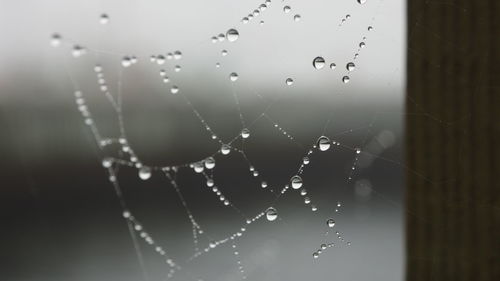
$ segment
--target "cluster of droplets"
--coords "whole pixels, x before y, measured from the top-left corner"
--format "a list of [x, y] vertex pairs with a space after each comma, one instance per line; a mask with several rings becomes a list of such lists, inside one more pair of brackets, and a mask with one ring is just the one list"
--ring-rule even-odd
[[[266, 0], [266, 1], [258, 6], [258, 8], [254, 9], [252, 12], [242, 18], [241, 22], [245, 24], [249, 23], [250, 21], [258, 16], [264, 11], [268, 8], [271, 3], [271, 0]], [[259, 23], [263, 24], [263, 20]]]
[[222, 42], [226, 40], [226, 38], [228, 42], [234, 42], [238, 40], [239, 36], [239, 31], [234, 28], [230, 28], [232, 29], [227, 30], [225, 34], [223, 33], [218, 34], [217, 36], [213, 36], [211, 39], [212, 43]]
[[[289, 14], [293, 11], [292, 10], [291, 6], [287, 5], [286, 5], [284, 6], [283, 7], [283, 11], [285, 14]], [[293, 16], [293, 20], [297, 22], [301, 20], [301, 15], [299, 14], [294, 14]]]
[[352, 15], [348, 14], [343, 18], [342, 19], [339, 25], [340, 26], [341, 26], [347, 22], [347, 20], [348, 20], [352, 17], [350, 16]]

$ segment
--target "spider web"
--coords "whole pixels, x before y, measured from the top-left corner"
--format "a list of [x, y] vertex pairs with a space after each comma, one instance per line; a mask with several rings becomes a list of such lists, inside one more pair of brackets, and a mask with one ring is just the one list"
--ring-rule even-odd
[[[362, 148], [370, 147], [373, 128], [380, 116], [392, 112], [376, 111], [365, 125], [331, 133], [329, 128], [335, 117], [331, 112], [312, 143], [304, 144], [270, 113], [276, 105], [285, 102], [288, 97], [285, 92], [292, 91], [300, 79], [300, 74], [290, 74], [276, 79], [285, 90], [277, 95], [268, 95], [252, 85], [245, 84], [244, 71], [233, 71], [229, 60], [233, 51], [237, 51], [237, 43], [245, 37], [245, 33], [237, 34], [247, 26], [253, 24], [249, 30], [257, 29], [266, 24], [263, 16], [274, 8], [292, 24], [299, 24], [312, 15], [303, 14], [289, 1], [264, 1], [244, 15], [239, 23], [220, 31], [193, 45], [144, 57], [107, 51], [85, 46], [57, 34], [52, 35], [51, 42], [54, 46], [63, 45], [71, 49], [72, 56], [79, 59], [85, 55], [94, 55], [97, 61], [93, 68], [98, 91], [102, 93], [111, 107], [117, 121], [114, 133], [104, 133], [86, 98], [90, 90], [82, 89], [68, 62], [66, 69], [73, 86], [75, 101], [85, 123], [91, 132], [102, 157], [101, 161], [122, 208], [122, 215], [127, 225], [145, 281], [150, 279], [145, 253], [153, 253], [166, 266], [165, 279], [177, 278], [192, 280], [205, 280], [202, 272], [192, 265], [196, 261], [223, 247], [230, 247], [234, 267], [238, 269], [241, 279], [247, 279], [247, 274], [238, 244], [254, 226], [268, 221], [287, 224], [276, 205], [290, 193], [300, 194], [300, 201], [318, 217], [325, 218], [319, 235], [327, 238], [310, 252], [312, 259], [317, 259], [331, 248], [346, 247], [351, 243], [339, 230], [336, 220], [337, 213], [343, 208], [342, 202], [334, 199], [332, 207], [324, 208], [316, 201], [323, 201], [312, 190], [312, 186], [304, 175], [320, 155], [340, 150], [350, 154], [351, 159], [343, 181], [345, 186], [353, 186], [359, 166], [367, 166], [376, 158], [404, 168], [404, 163], [380, 156], [382, 150]], [[153, 78], [160, 82], [169, 101], [181, 107], [194, 118], [206, 133], [194, 142], [210, 142], [213, 151], [193, 161], [171, 165], [158, 165], [146, 162], [136, 150], [135, 141], [130, 137], [124, 112], [124, 84], [128, 82], [125, 75], [139, 65], [145, 65], [154, 70]], [[130, 174], [132, 170], [145, 184], [159, 177], [172, 188], [183, 209], [191, 229], [192, 251], [187, 249], [187, 258], [180, 258], [172, 255], [168, 244], [163, 242], [134, 207], [129, 204], [123, 185], [127, 184], [129, 174], [122, 180], [122, 173]], [[239, 127], [238, 133], [228, 137], [218, 133], [217, 124], [207, 111], [199, 107], [197, 102], [190, 94], [190, 84], [195, 84], [193, 77], [185, 77], [184, 63], [195, 50], [205, 53], [210, 51], [210, 66], [216, 69], [224, 69], [224, 75], [219, 76], [220, 81], [207, 80], [202, 83], [222, 83], [229, 88], [229, 99], [236, 110], [236, 116]], [[282, 176], [287, 183], [282, 185], [272, 183], [253, 161], [247, 143], [255, 137], [254, 133], [262, 126], [268, 127], [302, 152], [292, 173]], [[358, 62], [371, 36], [375, 36], [373, 24], [383, 1], [353, 1], [353, 5], [369, 6], [372, 12], [354, 48], [347, 50], [350, 54], [348, 61], [334, 61], [324, 58], [319, 54], [310, 58], [309, 69], [336, 71], [333, 76], [334, 86], [349, 87], [355, 81]], [[185, 195], [181, 178], [187, 178], [203, 183], [220, 207], [235, 214], [239, 219], [239, 225], [223, 235], [212, 235]], [[253, 178], [250, 187], [261, 192], [265, 204], [260, 209], [249, 212], [234, 202], [218, 171], [228, 160], [229, 155], [243, 164], [249, 176]], [[242, 95], [248, 93], [252, 95], [260, 106], [258, 112], [245, 112]], [[108, 67], [99, 62], [106, 56], [112, 57], [117, 74], [116, 83], [109, 79]], [[338, 21], [338, 29], [352, 24], [354, 14], [346, 12]], [[351, 133], [357, 137], [355, 146], [338, 139]], [[100, 19], [102, 25], [113, 21], [113, 17], [103, 13]], [[379, 133], [378, 140], [383, 139], [385, 135]]]

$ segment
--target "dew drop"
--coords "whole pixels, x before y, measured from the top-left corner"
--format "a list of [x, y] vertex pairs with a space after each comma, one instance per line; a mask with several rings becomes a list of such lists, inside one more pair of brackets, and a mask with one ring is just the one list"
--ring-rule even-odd
[[204, 163], [206, 168], [209, 169], [213, 169], [215, 166], [215, 159], [212, 157], [208, 157], [209, 158], [205, 159], [205, 162]]
[[235, 82], [237, 80], [238, 80], [239, 77], [237, 73], [233, 72], [229, 75], [230, 81]]
[[296, 175], [291, 178], [291, 185], [293, 189], [298, 189], [302, 187], [303, 183], [302, 178], [300, 176]]
[[222, 56], [226, 56], [228, 53], [228, 51], [226, 50], [222, 50], [221, 52]]
[[303, 158], [303, 164], [306, 165], [310, 163], [310, 160], [307, 156]]
[[51, 35], [50, 42], [51, 46], [56, 47], [60, 46], [61, 42], [61, 36], [59, 34], [55, 33]]
[[307, 204], [309, 204], [311, 201], [309, 197], [305, 197], [304, 199], [304, 203]]
[[318, 139], [317, 144], [318, 146], [320, 151], [325, 151], [329, 149], [331, 145], [330, 139], [329, 138], [325, 136], [322, 136]]
[[76, 58], [81, 56], [85, 54], [85, 49], [82, 47], [78, 45], [75, 45], [72, 50], [72, 56]]
[[320, 247], [323, 251], [324, 250], [327, 248], [327, 245], [325, 244], [321, 244]]
[[174, 86], [176, 85], [172, 86], [170, 90], [172, 94], [176, 94], [180, 91], [179, 90], [178, 86]]
[[124, 58], [123, 56], [121, 63], [123, 67], [127, 67], [131, 66], [132, 63], [130, 57], [126, 56]]
[[108, 23], [109, 21], [109, 17], [108, 15], [104, 13], [105, 14], [101, 14], [99, 20], [100, 24], [103, 24], [104, 25]]
[[330, 218], [331, 219], [326, 220], [328, 221], [326, 222], [328, 227], [333, 228], [335, 226], [335, 222], [334, 220]]
[[250, 133], [249, 129], [245, 128], [244, 128], [241, 133], [242, 138], [246, 139], [247, 138], [250, 136]]
[[181, 70], [181, 66], [177, 65], [174, 67], [174, 71], [176, 72], [180, 72]]
[[194, 163], [193, 167], [195, 172], [198, 173], [199, 173], [203, 172], [204, 168], [204, 166], [202, 162], [198, 162]]
[[225, 40], [225, 38], [226, 38], [224, 34], [220, 33], [222, 34], [220, 34], [217, 36], [217, 40], [221, 42]]
[[347, 62], [346, 69], [349, 71], [353, 71], [355, 68], [355, 64], [353, 62], [349, 62], [348, 64]]
[[314, 205], [311, 205], [311, 209], [314, 213], [315, 212], [319, 209]]
[[297, 22], [301, 20], [301, 15], [297, 14], [296, 15], [295, 14], [293, 18], [295, 22], [296, 21]]
[[102, 160], [102, 165], [104, 168], [108, 168], [112, 166], [113, 160], [112, 158], [107, 157]]
[[224, 156], [225, 155], [229, 154], [231, 149], [229, 145], [225, 144], [224, 143], [221, 147], [221, 152]]
[[295, 81], [291, 78], [287, 78], [285, 82], [287, 86], [288, 85], [289, 86], [293, 84], [294, 82]]
[[261, 183], [261, 187], [264, 188], [265, 188], [269, 185], [266, 184], [268, 183], [264, 181]]
[[178, 50], [174, 52], [173, 55], [174, 59], [178, 60], [182, 58], [182, 52]]
[[336, 64], [335, 63], [331, 63], [330, 65], [330, 69], [332, 69], [332, 70], [336, 68]]
[[271, 207], [269, 207], [266, 211], [266, 217], [268, 221], [273, 221], [277, 219], [278, 215], [277, 210], [275, 208]]
[[316, 259], [319, 257], [319, 253], [318, 252], [314, 252], [313, 254], [313, 258]]
[[356, 1], [360, 4], [365, 4], [367, 0], [358, 0]]
[[360, 48], [364, 48], [366, 46], [365, 42], [360, 42], [359, 45]]
[[139, 174], [140, 179], [145, 180], [149, 179], [151, 176], [151, 169], [148, 167], [141, 167], [138, 174]]
[[367, 30], [370, 31], [374, 30], [373, 29], [373, 27], [372, 26], [368, 26]]
[[243, 23], [245, 24], [249, 22], [249, 21], [248, 17], [244, 17], [242, 20]]
[[226, 33], [226, 37], [229, 42], [233, 42], [237, 40], [238, 40], [239, 36], [239, 32], [235, 29], [229, 29]]
[[345, 76], [342, 78], [342, 82], [345, 83], [349, 83], [350, 81], [350, 80], [349, 76]]
[[283, 9], [283, 10], [285, 13], [289, 13], [291, 11], [291, 7], [287, 5], [288, 6], [284, 6]]
[[323, 57], [317, 56], [319, 57], [314, 58], [313, 63], [313, 67], [317, 69], [322, 69], [325, 65], [325, 59]]

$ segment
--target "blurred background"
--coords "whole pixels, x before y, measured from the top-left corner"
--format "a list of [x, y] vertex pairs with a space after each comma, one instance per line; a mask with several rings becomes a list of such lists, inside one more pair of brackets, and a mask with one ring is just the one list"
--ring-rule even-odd
[[[82, 92], [96, 125], [104, 137], [119, 138], [118, 117], [97, 83], [94, 65], [101, 64], [110, 92], [115, 95], [122, 84], [124, 122], [129, 143], [144, 165], [164, 166], [185, 164], [203, 159], [220, 149], [187, 103], [185, 97], [224, 143], [241, 134], [240, 112], [251, 134], [244, 144], [236, 140], [260, 176], [252, 177], [241, 154], [216, 155], [215, 184], [248, 218], [272, 205], [278, 210], [279, 219], [272, 222], [262, 220], [252, 224], [238, 241], [239, 254], [248, 280], [401, 280], [404, 276], [403, 167], [402, 160], [405, 60], [405, 1], [314, 1], [272, 1], [265, 10], [244, 25], [241, 20], [265, 2], [220, 0], [216, 1], [1, 1], [0, 6], [0, 27], [4, 40], [0, 47], [0, 144], [3, 176], [1, 202], [3, 221], [0, 257], [0, 280], [144, 280], [119, 203], [101, 163], [102, 157], [116, 154], [116, 146], [100, 151], [75, 104], [73, 78]], [[240, 280], [242, 276], [230, 245], [224, 245], [192, 261], [186, 262], [194, 252], [190, 222], [173, 188], [161, 173], [154, 172], [150, 180], [141, 182], [135, 168], [125, 167], [117, 175], [128, 205], [154, 238], [184, 269], [174, 276], [174, 280]], [[200, 236], [200, 245], [208, 245], [210, 239], [222, 239], [239, 229], [245, 221], [241, 214], [223, 205], [207, 186], [203, 176], [186, 167], [178, 172], [177, 181], [191, 211], [207, 235]], [[259, 186], [264, 179], [274, 190], [280, 190], [297, 171], [305, 154], [322, 134], [343, 145], [313, 155], [302, 177], [311, 198], [320, 211], [313, 213], [298, 192], [288, 192], [277, 200]], [[165, 280], [168, 269], [152, 248], [139, 241], [149, 280]], [[237, 29], [240, 35], [237, 41], [212, 43], [211, 38], [231, 28]], [[159, 64], [150, 62], [150, 55], [164, 55], [177, 50], [182, 51], [182, 58]], [[311, 256], [322, 243], [336, 243], [315, 259]], [[126, 68], [121, 65], [123, 56], [137, 56], [138, 63]], [[63, 44], [55, 49], [49, 40], [55, 32], [61, 35]], [[323, 69], [315, 69], [311, 61], [321, 55], [327, 63]], [[77, 44], [87, 49], [86, 54], [74, 58], [72, 48]], [[336, 226], [325, 236], [327, 218], [336, 220]], [[164, 69], [171, 82], [163, 84], [160, 69]], [[338, 231], [351, 245], [339, 241], [333, 231]], [[356, 68], [348, 74], [347, 62], [355, 62]], [[181, 90], [176, 96], [169, 92], [173, 84]], [[237, 72], [240, 78], [232, 83], [228, 75]], [[100, 18], [104, 12], [110, 20], [102, 25]], [[350, 83], [341, 82], [344, 75], [349, 75]], [[286, 78], [293, 78], [293, 85], [285, 85]], [[355, 162], [356, 147], [362, 150]], [[287, 14], [282, 7], [287, 5], [292, 8]], [[175, 65], [182, 66], [179, 72], [174, 71]]]

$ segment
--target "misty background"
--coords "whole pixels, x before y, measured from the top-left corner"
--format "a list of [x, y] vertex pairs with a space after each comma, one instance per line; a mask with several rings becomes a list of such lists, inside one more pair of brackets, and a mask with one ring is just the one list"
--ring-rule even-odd
[[[313, 154], [302, 178], [311, 198], [320, 209], [314, 214], [298, 193], [290, 191], [277, 201], [260, 187], [260, 181], [249, 173], [247, 164], [237, 152], [217, 157], [214, 178], [218, 186], [242, 212], [251, 216], [272, 205], [278, 210], [279, 220], [272, 222], [262, 220], [250, 226], [237, 245], [248, 280], [402, 280], [404, 271], [403, 166], [402, 158], [405, 61], [405, 7], [403, 1], [367, 1], [362, 6], [356, 1], [272, 1], [268, 8], [246, 25], [240, 21], [265, 1], [239, 1], [1, 1], [0, 6], [0, 28], [4, 38], [0, 48], [0, 154], [3, 173], [1, 203], [3, 218], [0, 247], [0, 280], [143, 280], [142, 275], [118, 201], [100, 161], [107, 152], [100, 152], [75, 103], [70, 75], [76, 79], [102, 136], [118, 137], [118, 124], [115, 112], [99, 88], [93, 67], [102, 64], [111, 93], [116, 93], [119, 82], [123, 87], [123, 115], [129, 143], [144, 164], [151, 165], [176, 165], [204, 159], [221, 148], [213, 141], [182, 96], [186, 96], [204, 119], [223, 141], [228, 142], [240, 133], [242, 128], [232, 91], [237, 94], [245, 123], [250, 124], [272, 103], [266, 115], [255, 122], [243, 147], [249, 159], [272, 189], [280, 190], [296, 172], [307, 150], [323, 134], [348, 147], [363, 149], [352, 182], [346, 182], [356, 154], [352, 149], [333, 147], [325, 152]], [[173, 280], [241, 280], [231, 245], [222, 246], [191, 262], [185, 262], [193, 253], [191, 226], [173, 188], [161, 173], [154, 173], [149, 181], [140, 181], [136, 169], [124, 167], [118, 175], [127, 203], [149, 232], [184, 269]], [[178, 183], [192, 212], [206, 233], [215, 239], [224, 238], [245, 224], [239, 214], [224, 206], [206, 186], [204, 176], [183, 168], [178, 175]], [[150, 280], [164, 280], [167, 272], [166, 264], [144, 243], [140, 242]], [[183, 58], [160, 65], [148, 61], [150, 56], [176, 51], [182, 51]], [[236, 28], [240, 35], [238, 41], [212, 43], [210, 37], [226, 32], [230, 28]], [[326, 220], [331, 217], [337, 222], [335, 228], [351, 245], [343, 245], [332, 232], [326, 237]], [[75, 59], [70, 50], [75, 43], [88, 48], [87, 54]], [[311, 257], [321, 243], [340, 244], [323, 252], [317, 260]], [[124, 55], [139, 57], [139, 62], [125, 69], [120, 64]], [[349, 61], [355, 62], [357, 68], [350, 73], [350, 84], [341, 81]], [[50, 35], [60, 33], [64, 43], [58, 48], [50, 47]], [[311, 64], [316, 56], [324, 57], [327, 65], [318, 71]], [[159, 73], [164, 68], [173, 82], [163, 83]], [[275, 122], [293, 137], [293, 142], [274, 127]], [[172, 84], [178, 85], [181, 93], [172, 96], [169, 89]], [[366, 43], [357, 60], [352, 60], [362, 41]], [[232, 84], [227, 76], [236, 71], [240, 78]], [[98, 18], [105, 12], [110, 22], [101, 25]], [[291, 5], [291, 13], [283, 13], [283, 5]], [[209, 239], [201, 236], [200, 245], [208, 245]], [[294, 85], [286, 86], [285, 79], [294, 78]], [[343, 203], [338, 213], [334, 212], [337, 202]], [[295, 14], [301, 14], [301, 21], [292, 20]], [[182, 67], [180, 73], [173, 70], [176, 64]]]

